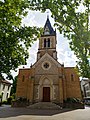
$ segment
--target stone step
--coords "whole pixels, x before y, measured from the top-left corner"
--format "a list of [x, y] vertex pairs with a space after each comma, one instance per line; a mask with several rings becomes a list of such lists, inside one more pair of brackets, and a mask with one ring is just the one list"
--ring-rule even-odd
[[48, 102], [39, 102], [34, 104], [33, 104], [29, 106], [28, 107], [28, 108], [33, 109], [62, 109], [62, 107], [59, 107], [61, 106], [54, 104], [56, 103]]

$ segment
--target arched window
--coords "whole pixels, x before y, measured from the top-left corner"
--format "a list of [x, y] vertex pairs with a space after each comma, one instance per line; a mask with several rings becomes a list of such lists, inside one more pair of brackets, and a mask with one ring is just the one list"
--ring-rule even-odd
[[74, 81], [74, 76], [75, 75], [71, 74], [71, 81]]
[[45, 37], [44, 42], [44, 48], [49, 48], [50, 46], [50, 38], [46, 39]]
[[46, 39], [44, 39], [44, 46], [46, 49]]
[[50, 47], [50, 38], [48, 38], [48, 47]]

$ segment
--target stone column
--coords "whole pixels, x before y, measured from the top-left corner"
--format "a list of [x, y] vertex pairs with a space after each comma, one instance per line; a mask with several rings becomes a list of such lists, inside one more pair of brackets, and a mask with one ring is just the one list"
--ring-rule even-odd
[[59, 78], [59, 102], [62, 103], [63, 103], [63, 89], [62, 82], [62, 78]]

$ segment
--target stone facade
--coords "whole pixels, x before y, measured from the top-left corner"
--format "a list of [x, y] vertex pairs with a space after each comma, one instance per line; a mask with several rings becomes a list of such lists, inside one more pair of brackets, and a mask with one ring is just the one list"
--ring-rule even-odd
[[17, 90], [16, 95], [17, 98], [20, 97], [26, 98], [31, 103], [44, 101], [45, 102], [52, 102], [61, 103], [68, 98], [77, 98], [82, 99], [80, 85], [79, 78], [74, 68], [71, 67], [65, 68], [64, 65], [60, 64], [57, 60], [57, 55], [56, 46], [57, 42], [56, 37], [56, 31], [54, 31], [50, 23], [49, 19], [48, 17], [46, 23], [44, 27], [44, 31], [43, 35], [41, 35], [39, 42], [39, 47], [37, 55], [37, 61], [29, 68], [24, 68], [19, 70], [17, 86]]

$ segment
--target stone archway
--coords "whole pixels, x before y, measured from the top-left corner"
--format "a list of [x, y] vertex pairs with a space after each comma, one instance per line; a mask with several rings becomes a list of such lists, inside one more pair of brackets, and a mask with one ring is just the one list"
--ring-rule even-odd
[[42, 85], [43, 85], [43, 94], [42, 92], [43, 96], [42, 94], [43, 98], [43, 102], [50, 102], [50, 81], [46, 78], [45, 78]]
[[49, 102], [52, 100], [52, 92], [53, 92], [52, 88], [52, 84], [50, 80], [46, 77], [45, 77], [41, 79], [39, 83], [39, 99], [40, 101]]

